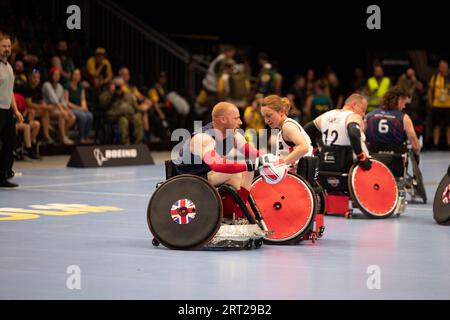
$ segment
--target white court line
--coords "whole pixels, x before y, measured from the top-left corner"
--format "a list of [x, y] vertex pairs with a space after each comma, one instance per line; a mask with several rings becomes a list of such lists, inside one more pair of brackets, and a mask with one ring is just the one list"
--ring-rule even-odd
[[166, 178], [164, 177], [155, 177], [151, 178], [130, 179], [112, 180], [99, 181], [83, 182], [72, 183], [56, 184], [33, 185], [19, 187], [15, 190], [20, 189], [18, 190], [24, 189], [54, 187], [75, 186], [91, 185], [100, 184], [122, 183], [127, 182], [151, 181], [162, 181]]
[[28, 191], [35, 191], [40, 192], [44, 191], [55, 192], [65, 193], [80, 194], [97, 195], [112, 196], [137, 197], [143, 197], [147, 198], [150, 197], [150, 194], [142, 194], [122, 193], [98, 192], [94, 191], [79, 191], [69, 190], [53, 189], [41, 188], [35, 189], [29, 188], [25, 190]]
[[412, 207], [407, 205], [406, 208], [409, 208], [413, 210], [423, 211], [427, 211], [431, 213], [432, 212], [432, 208], [431, 207], [427, 209], [428, 208], [420, 208]]

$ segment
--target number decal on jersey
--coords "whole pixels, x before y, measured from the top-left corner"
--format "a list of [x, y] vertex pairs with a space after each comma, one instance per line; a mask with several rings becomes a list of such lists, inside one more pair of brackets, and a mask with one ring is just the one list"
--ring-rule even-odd
[[[332, 130], [334, 131], [331, 131], [331, 136], [330, 134], [331, 139], [333, 139], [331, 143], [328, 145], [333, 146], [336, 141], [337, 141], [338, 137], [338, 132], [336, 130]], [[328, 129], [324, 132], [325, 136], [325, 141], [328, 142], [328, 134], [329, 130]], [[328, 144], [327, 142], [326, 144]]]
[[389, 132], [388, 120], [386, 119], [381, 119], [378, 124], [378, 130], [381, 134], [385, 134]]

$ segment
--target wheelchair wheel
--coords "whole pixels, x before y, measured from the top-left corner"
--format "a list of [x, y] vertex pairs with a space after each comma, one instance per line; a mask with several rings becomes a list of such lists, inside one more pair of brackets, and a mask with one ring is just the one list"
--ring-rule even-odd
[[433, 216], [435, 220], [438, 224], [446, 225], [450, 224], [450, 177], [448, 174], [443, 177], [436, 191], [433, 204]]
[[265, 244], [291, 244], [298, 243], [308, 231], [310, 231], [313, 225], [316, 209], [316, 198], [314, 192], [308, 182], [296, 174], [290, 172], [281, 183], [273, 185], [267, 184], [261, 176], [254, 180], [250, 192], [268, 229], [274, 233], [264, 238]]
[[215, 188], [204, 179], [200, 177], [192, 175], [179, 175], [164, 182], [160, 187], [156, 189], [149, 202], [147, 213], [147, 221], [151, 232], [157, 241], [167, 247], [173, 249], [193, 249], [202, 247], [212, 239], [217, 232], [221, 225], [223, 215], [221, 198]]
[[366, 215], [371, 218], [386, 218], [392, 215], [397, 207], [398, 199], [398, 188], [395, 178], [387, 166], [382, 163], [382, 162], [372, 159], [372, 168], [366, 171], [357, 165], [353, 165], [350, 171], [348, 184], [352, 199], [360, 210]]

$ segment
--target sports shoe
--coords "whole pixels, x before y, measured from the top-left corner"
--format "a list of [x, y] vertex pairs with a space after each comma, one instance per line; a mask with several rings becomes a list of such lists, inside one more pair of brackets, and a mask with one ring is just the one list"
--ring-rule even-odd
[[73, 145], [74, 143], [75, 142], [66, 136], [64, 137], [63, 137], [62, 141], [64, 145]]
[[55, 144], [55, 142], [51, 136], [47, 137], [49, 138], [44, 138], [42, 142], [45, 144], [50, 145], [48, 144], [53, 144], [51, 145]]
[[18, 187], [18, 184], [12, 183], [7, 180], [0, 180], [0, 188], [14, 188]]
[[28, 158], [36, 160], [40, 159], [40, 157], [38, 156], [33, 148], [27, 148], [25, 149], [26, 151], [26, 155]]

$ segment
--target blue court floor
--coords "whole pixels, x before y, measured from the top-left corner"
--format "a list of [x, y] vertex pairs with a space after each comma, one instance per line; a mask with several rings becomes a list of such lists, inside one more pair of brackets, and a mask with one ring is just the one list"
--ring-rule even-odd
[[326, 230], [323, 238], [314, 243], [305, 242], [297, 246], [265, 246], [255, 251], [172, 251], [163, 247], [153, 248], [146, 220], [146, 209], [156, 183], [163, 179], [163, 165], [93, 169], [39, 169], [39, 163], [32, 169], [21, 170], [22, 175], [13, 180], [21, 185], [17, 190], [0, 190], [0, 299], [225, 299], [229, 300], [252, 299], [450, 299], [450, 227], [436, 225], [432, 217], [432, 203], [437, 186], [450, 162], [450, 152], [423, 153], [421, 166], [429, 198], [428, 204], [409, 205], [404, 215], [383, 220], [369, 220], [356, 217], [350, 221], [340, 217], [325, 217]]

